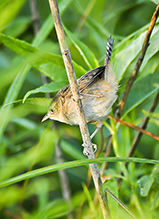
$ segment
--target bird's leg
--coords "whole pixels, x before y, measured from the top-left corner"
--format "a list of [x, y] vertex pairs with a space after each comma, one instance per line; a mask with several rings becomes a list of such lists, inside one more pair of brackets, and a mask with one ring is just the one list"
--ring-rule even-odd
[[[97, 127], [95, 131], [94, 131], [90, 137], [92, 139], [96, 134], [102, 126], [103, 124], [103, 122], [101, 121], [96, 121], [91, 124], [95, 124]], [[87, 156], [89, 154], [87, 150], [87, 145], [83, 144], [81, 145], [84, 147], [83, 154]], [[93, 143], [92, 142], [92, 146], [94, 150], [93, 152], [95, 153], [97, 150], [97, 145]]]
[[103, 125], [103, 122], [102, 121], [98, 121], [92, 124], [96, 124], [97, 127], [95, 131], [91, 134], [90, 138], [92, 139]]
[[[83, 154], [86, 156], [90, 155], [89, 154], [87, 147], [88, 146], [84, 143], [81, 145], [84, 147]], [[93, 152], [94, 154], [97, 150], [97, 145], [93, 143], [92, 142], [92, 146], [94, 150]]]

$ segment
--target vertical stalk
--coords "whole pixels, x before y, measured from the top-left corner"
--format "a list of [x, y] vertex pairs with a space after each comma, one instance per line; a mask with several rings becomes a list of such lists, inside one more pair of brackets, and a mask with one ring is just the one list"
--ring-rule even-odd
[[[76, 78], [71, 59], [71, 57], [65, 38], [64, 30], [63, 28], [61, 19], [56, 0], [49, 0], [49, 2], [53, 17], [59, 43], [64, 62], [71, 89], [76, 105], [76, 109], [78, 114], [79, 120], [79, 125], [83, 141], [84, 151], [88, 158], [89, 159], [95, 158], [90, 137], [83, 110], [82, 104], [80, 99], [79, 92], [76, 80]], [[103, 217], [109, 219], [111, 218], [110, 213], [108, 206], [107, 200], [102, 183], [97, 164], [96, 163], [94, 164], [90, 164], [91, 173], [93, 178], [96, 190], [98, 194], [100, 204], [102, 209]]]

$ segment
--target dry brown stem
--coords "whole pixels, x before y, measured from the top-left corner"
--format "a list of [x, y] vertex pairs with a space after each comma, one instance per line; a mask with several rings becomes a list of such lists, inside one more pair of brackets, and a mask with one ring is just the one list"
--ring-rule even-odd
[[[159, 141], [159, 136], [156, 135], [148, 131], [143, 129], [143, 128], [135, 126], [132, 124], [125, 121], [118, 119], [120, 118], [115, 118], [111, 116], [108, 116], [109, 118], [114, 120], [115, 121], [120, 123], [121, 124], [131, 128], [138, 131], [139, 132], [140, 132], [153, 138]], [[148, 116], [147, 118], [149, 118]]]
[[[89, 133], [85, 118], [84, 116], [83, 109], [80, 98], [78, 88], [74, 71], [73, 67], [69, 50], [66, 43], [64, 31], [61, 19], [56, 0], [49, 0], [49, 2], [53, 17], [58, 39], [66, 70], [74, 100], [76, 103], [76, 109], [78, 113], [79, 119], [79, 125], [82, 137], [84, 144], [84, 149], [87, 154], [88, 159], [95, 158]], [[90, 164], [91, 173], [93, 178], [97, 193], [98, 193], [99, 200], [104, 218], [111, 218], [107, 202], [107, 200], [103, 187], [97, 164]]]
[[123, 109], [127, 99], [132, 86], [135, 80], [138, 73], [143, 60], [147, 49], [149, 45], [149, 41], [151, 34], [156, 22], [157, 18], [159, 14], [159, 4], [158, 4], [154, 13], [151, 20], [145, 37], [142, 48], [137, 61], [133, 71], [130, 77], [124, 92], [121, 100], [118, 105], [118, 110], [117, 115], [121, 115], [121, 113]]

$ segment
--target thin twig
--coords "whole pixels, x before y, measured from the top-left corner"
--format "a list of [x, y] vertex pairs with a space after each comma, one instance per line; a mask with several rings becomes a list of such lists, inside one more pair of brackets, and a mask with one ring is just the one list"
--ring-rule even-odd
[[120, 102], [119, 102], [118, 106], [117, 115], [121, 115], [121, 113], [123, 109], [127, 99], [132, 86], [135, 80], [138, 73], [143, 60], [147, 49], [149, 45], [149, 41], [151, 34], [156, 22], [157, 18], [159, 14], [159, 4], [158, 4], [154, 13], [151, 20], [145, 37], [142, 48], [137, 61], [134, 69], [130, 77], [124, 92]]
[[[40, 28], [40, 21], [39, 14], [37, 8], [36, 0], [30, 0], [29, 3], [30, 1], [30, 6], [32, 15], [33, 23], [34, 34], [37, 35], [38, 32]], [[22, 192], [21, 196], [21, 200], [19, 204], [19, 210], [21, 213], [22, 205], [24, 200], [25, 192], [26, 187], [29, 181], [29, 179], [26, 179], [23, 184]], [[33, 162], [30, 166], [28, 170], [28, 172], [32, 170], [35, 163], [34, 160]], [[42, 73], [41, 75], [44, 83], [45, 80], [47, 80], [46, 77], [46, 75], [45, 77]], [[46, 94], [47, 97], [50, 97], [49, 93], [48, 95]]]
[[80, 30], [82, 27], [85, 21], [92, 10], [94, 6], [97, 1], [98, 0], [92, 0], [94, 1], [89, 1], [89, 2], [86, 9], [83, 14], [81, 20], [80, 19], [79, 23], [77, 27], [77, 31], [81, 31]]
[[[38, 11], [37, 6], [36, 0], [30, 0], [29, 3], [30, 1], [30, 6], [32, 15], [33, 25], [34, 34], [37, 35], [38, 32], [40, 28], [40, 19]], [[43, 74], [41, 72], [41, 76], [43, 84], [47, 84], [48, 82], [47, 77]], [[45, 93], [45, 95], [48, 99], [49, 98], [51, 97], [50, 93]]]
[[[149, 40], [153, 29], [155, 25], [157, 18], [159, 14], [159, 4], [158, 4], [153, 15], [148, 28], [143, 44], [140, 54], [133, 71], [130, 77], [125, 90], [122, 97], [121, 101], [119, 103], [115, 113], [115, 117], [116, 117], [120, 118], [121, 114], [128, 97], [129, 93], [134, 82], [138, 73], [143, 60], [145, 56], [146, 51], [149, 44]], [[109, 143], [109, 152], [110, 152], [110, 148], [112, 148], [112, 138]], [[106, 167], [106, 163], [103, 163], [102, 168], [102, 172], [104, 172], [104, 167]], [[110, 153], [107, 153], [108, 157], [110, 154]]]
[[143, 128], [135, 126], [132, 124], [125, 121], [118, 119], [120, 118], [115, 118], [111, 116], [107, 116], [111, 119], [112, 119], [117, 122], [121, 123], [121, 124], [131, 128], [138, 131], [140, 133], [142, 133], [151, 137], [159, 141], [159, 136], [152, 133], [148, 131], [143, 129]]
[[[93, 151], [92, 144], [91, 142], [89, 133], [85, 118], [84, 116], [83, 109], [80, 98], [76, 79], [73, 67], [69, 50], [66, 43], [64, 31], [61, 20], [56, 0], [49, 0], [49, 2], [53, 17], [58, 39], [66, 70], [70, 85], [74, 100], [76, 104], [76, 109], [78, 114], [79, 120], [79, 125], [82, 137], [84, 144], [84, 148], [85, 154], [87, 151], [87, 155], [88, 159], [95, 158]], [[102, 183], [97, 164], [89, 164], [96, 189], [96, 190], [98, 194], [101, 207], [104, 218], [111, 218], [107, 202]]]
[[138, 219], [130, 209], [120, 200], [107, 188], [106, 187], [106, 192], [121, 206], [122, 206], [123, 210], [124, 208], [126, 212], [127, 211], [129, 215], [131, 215], [134, 219]]
[[[67, 202], [71, 204], [70, 199], [71, 201], [71, 193], [69, 184], [67, 174], [66, 176], [66, 171], [62, 169], [58, 171], [60, 180], [61, 182], [61, 186], [63, 197]], [[62, 153], [58, 142], [56, 145], [56, 157], [57, 163], [63, 163], [64, 161], [62, 157]], [[73, 219], [73, 215], [72, 212], [69, 212], [67, 216], [68, 219]]]
[[33, 26], [34, 34], [36, 35], [38, 32], [40, 28], [40, 21], [39, 14], [37, 8], [36, 0], [30, 0], [29, 3], [30, 1], [30, 5], [32, 14]]
[[[29, 3], [30, 1], [30, 6], [32, 15], [33, 25], [34, 34], [37, 35], [38, 31], [40, 28], [39, 16], [36, 4], [36, 0], [30, 0]], [[29, 181], [29, 179], [26, 179], [23, 184], [22, 193], [21, 195], [21, 199], [19, 205], [19, 212], [21, 212], [22, 207], [24, 199], [25, 193], [26, 191], [25, 190], [27, 185]], [[35, 162], [33, 162], [30, 166], [28, 170], [28, 172], [32, 170]]]

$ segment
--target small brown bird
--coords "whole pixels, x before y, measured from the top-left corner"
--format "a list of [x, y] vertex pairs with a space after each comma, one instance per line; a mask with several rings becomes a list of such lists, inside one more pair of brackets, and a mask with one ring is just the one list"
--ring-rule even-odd
[[[101, 127], [103, 123], [102, 120], [106, 118], [110, 111], [112, 105], [116, 101], [117, 97], [116, 92], [117, 94], [118, 87], [115, 74], [110, 63], [111, 56], [113, 43], [114, 40], [110, 37], [108, 40], [107, 45], [105, 65], [94, 69], [88, 72], [79, 78], [77, 82], [84, 111], [86, 122], [89, 123], [96, 124], [97, 128], [90, 138], [92, 138], [97, 132]], [[78, 116], [76, 110], [75, 102], [71, 92], [70, 85], [66, 85], [68, 86], [62, 88], [56, 95], [51, 102], [49, 109], [46, 115], [43, 117], [42, 122], [48, 119], [56, 120], [65, 123], [72, 125], [79, 125]]]

